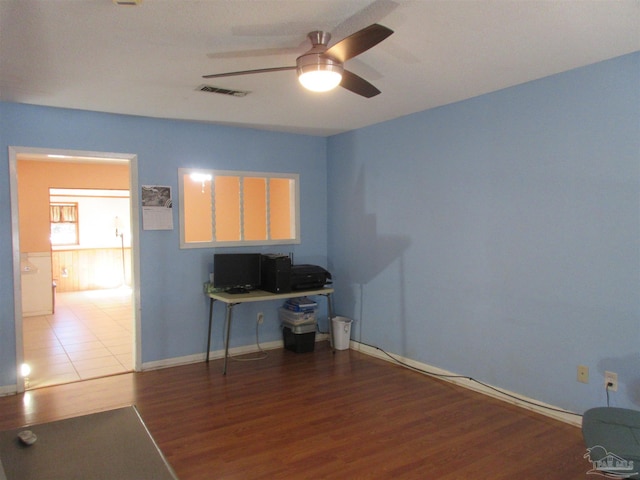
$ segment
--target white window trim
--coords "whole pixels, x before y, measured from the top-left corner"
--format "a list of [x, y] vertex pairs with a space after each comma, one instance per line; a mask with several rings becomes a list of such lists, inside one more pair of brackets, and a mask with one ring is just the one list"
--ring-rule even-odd
[[[291, 173], [213, 170], [194, 168], [178, 168], [179, 200], [180, 249], [250, 246], [288, 245], [301, 243], [300, 220], [300, 187], [299, 174]], [[214, 199], [211, 200], [212, 208], [212, 227], [213, 241], [199, 242], [185, 242], [184, 201], [184, 177], [194, 173], [216, 176], [229, 176], [261, 178], [280, 178], [294, 180], [291, 193], [293, 200], [290, 205], [293, 210], [291, 217], [295, 223], [294, 228], [295, 234], [293, 239], [281, 239], [225, 241], [215, 241], [215, 206]], [[268, 193], [269, 189], [267, 181], [267, 226], [269, 226], [270, 218], [270, 206]], [[241, 220], [240, 225], [242, 238], [244, 235], [244, 230], [241, 210]], [[215, 190], [211, 188], [212, 198]], [[240, 194], [242, 199], [243, 192], [241, 188]], [[267, 228], [267, 236], [271, 229]]]

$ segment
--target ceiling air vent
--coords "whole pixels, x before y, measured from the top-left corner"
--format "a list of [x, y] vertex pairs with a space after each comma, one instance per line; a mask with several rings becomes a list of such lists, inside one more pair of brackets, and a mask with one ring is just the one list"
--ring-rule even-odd
[[214, 93], [238, 97], [242, 97], [246, 96], [246, 95], [251, 92], [245, 91], [231, 90], [223, 88], [207, 85], [201, 85], [196, 89], [203, 92]]

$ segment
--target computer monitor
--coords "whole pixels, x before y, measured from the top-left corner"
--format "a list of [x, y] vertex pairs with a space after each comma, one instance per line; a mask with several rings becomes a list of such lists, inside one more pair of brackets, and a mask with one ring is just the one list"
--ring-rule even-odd
[[235, 254], [214, 254], [213, 279], [213, 284], [214, 288], [223, 289], [231, 293], [244, 293], [261, 285], [261, 254], [255, 253], [237, 253]]

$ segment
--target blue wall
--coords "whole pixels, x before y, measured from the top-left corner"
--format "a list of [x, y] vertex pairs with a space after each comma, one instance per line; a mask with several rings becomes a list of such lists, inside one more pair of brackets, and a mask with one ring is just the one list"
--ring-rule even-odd
[[[0, 200], [8, 208], [0, 209], [0, 386], [15, 384], [15, 358], [7, 145], [132, 153], [139, 159], [139, 183], [171, 185], [177, 198], [177, 167], [188, 167], [297, 172], [301, 177], [303, 243], [293, 249], [298, 263], [328, 264], [336, 283], [336, 312], [356, 319], [351, 337], [395, 353], [577, 412], [606, 402], [603, 371], [617, 371], [621, 389], [610, 397], [612, 405], [640, 407], [640, 54], [636, 53], [437, 109], [430, 110], [327, 139], [182, 122], [0, 103]], [[212, 250], [179, 250], [178, 228], [170, 232], [140, 231], [143, 362], [150, 362], [205, 351], [207, 303], [201, 292]], [[234, 322], [233, 346], [255, 343], [254, 321]], [[274, 305], [259, 307], [267, 314], [260, 341], [280, 339]], [[590, 367], [590, 384], [576, 382], [578, 364]], [[254, 319], [258, 307], [243, 306], [245, 316]], [[222, 348], [221, 335], [215, 334], [212, 349]], [[218, 329], [223, 310], [216, 310]]]
[[[15, 344], [8, 154], [8, 146], [130, 153], [138, 155], [138, 180], [140, 185], [172, 185], [175, 207], [178, 201], [178, 167], [192, 167], [275, 172], [300, 173], [302, 243], [297, 246], [254, 248], [250, 251], [271, 252], [294, 252], [297, 263], [327, 264], [326, 225], [326, 139], [317, 137], [277, 133], [180, 121], [173, 121], [72, 110], [38, 107], [0, 102], [0, 203], [6, 207], [0, 210], [0, 386], [16, 385]], [[202, 285], [207, 279], [214, 249], [179, 250], [178, 208], [174, 208], [174, 231], [140, 231], [142, 358], [144, 363], [201, 353], [206, 350], [208, 303], [202, 292]], [[255, 320], [257, 311], [265, 311], [265, 320], [260, 332], [260, 342], [281, 340], [277, 310], [279, 303], [255, 305], [246, 305], [236, 309], [231, 346], [255, 344]], [[211, 350], [221, 349], [223, 308], [217, 304]], [[244, 316], [251, 321], [239, 321]]]
[[[606, 403], [603, 372], [608, 370], [618, 373], [620, 388], [612, 397], [612, 405], [640, 407], [640, 54], [636, 53], [465, 101], [328, 138], [329, 265], [336, 279], [336, 312], [354, 318], [353, 338], [415, 360], [476, 379], [576, 412]], [[590, 384], [576, 382], [578, 364], [590, 367]]]

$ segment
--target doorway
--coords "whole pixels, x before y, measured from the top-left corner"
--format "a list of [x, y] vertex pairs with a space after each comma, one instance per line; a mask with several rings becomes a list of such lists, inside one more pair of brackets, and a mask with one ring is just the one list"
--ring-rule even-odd
[[[17, 364], [19, 368], [17, 391], [59, 383], [64, 383], [140, 369], [139, 309], [137, 303], [139, 259], [137, 233], [138, 229], [137, 200], [137, 159], [135, 155], [97, 152], [62, 151], [11, 147], [9, 151], [11, 175], [11, 203], [14, 262], [14, 288]], [[51, 246], [49, 239], [51, 229], [60, 230], [62, 240], [73, 231], [86, 239], [95, 233], [100, 249], [78, 239], [67, 239], [68, 245]], [[113, 214], [101, 212], [109, 202], [105, 198], [122, 196], [124, 190], [129, 196], [125, 212], [109, 207]], [[36, 278], [40, 278], [40, 291], [34, 295], [32, 289]], [[95, 210], [87, 210], [91, 202], [103, 204]], [[109, 220], [94, 218], [100, 215], [112, 215]], [[35, 306], [29, 301], [29, 296], [39, 299]], [[99, 264], [109, 265], [101, 271]], [[47, 239], [43, 242], [43, 231]]]

